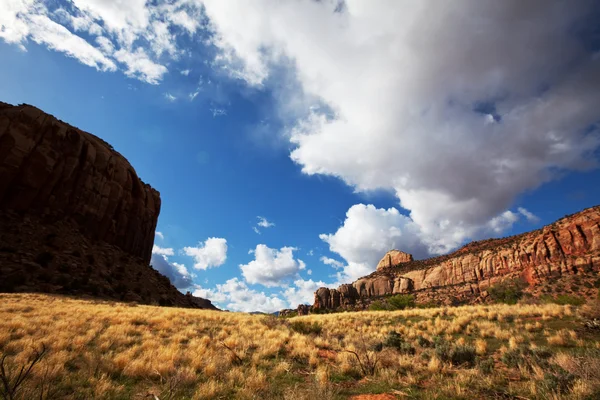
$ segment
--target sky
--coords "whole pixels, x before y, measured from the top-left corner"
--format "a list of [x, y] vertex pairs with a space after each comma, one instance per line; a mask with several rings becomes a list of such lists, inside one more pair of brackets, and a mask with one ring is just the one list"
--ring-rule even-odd
[[0, 0], [0, 100], [11, 104], [29, 103], [109, 142], [131, 162], [140, 177], [161, 192], [162, 203], [151, 264], [170, 279], [179, 290], [210, 299], [221, 309], [272, 312], [312, 302], [316, 288], [348, 283], [373, 271], [386, 251], [395, 248], [411, 253], [419, 259], [445, 254], [470, 241], [523, 233], [600, 202], [600, 7], [596, 1], [510, 0], [405, 1], [393, 0], [226, 0]]

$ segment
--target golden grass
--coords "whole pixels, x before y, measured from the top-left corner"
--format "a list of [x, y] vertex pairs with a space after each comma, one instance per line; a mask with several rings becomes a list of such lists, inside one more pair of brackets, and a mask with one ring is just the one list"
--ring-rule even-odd
[[[213, 399], [217, 398], [266, 399], [323, 399], [346, 398], [354, 393], [403, 393], [412, 398], [491, 398], [509, 393], [526, 398], [580, 399], [600, 394], [600, 375], [589, 370], [600, 370], [599, 336], [576, 333], [577, 310], [571, 306], [547, 305], [495, 305], [433, 308], [386, 312], [362, 312], [304, 316], [287, 320], [249, 314], [130, 305], [110, 302], [88, 301], [34, 294], [0, 295], [0, 353], [7, 355], [7, 364], [13, 369], [26, 364], [33, 353], [43, 342], [48, 348], [47, 356], [35, 368], [19, 393], [20, 399], [39, 398], [40, 383], [50, 387], [47, 398], [68, 399], [128, 399], [154, 395], [161, 399]], [[473, 352], [474, 362], [465, 363], [445, 354], [444, 346]], [[403, 346], [389, 346], [391, 331], [401, 335]], [[573, 377], [562, 386], [554, 382], [564, 378], [560, 371], [568, 371]], [[551, 355], [543, 359], [534, 354], [543, 347], [550, 351]], [[523, 357], [511, 364], [511, 357]], [[365, 372], [373, 364], [372, 372]]]

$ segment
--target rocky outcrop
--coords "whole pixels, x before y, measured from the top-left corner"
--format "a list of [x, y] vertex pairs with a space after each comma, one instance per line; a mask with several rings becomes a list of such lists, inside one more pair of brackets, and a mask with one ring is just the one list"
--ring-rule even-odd
[[184, 295], [175, 289], [166, 278], [149, 267], [156, 225], [161, 205], [159, 193], [140, 180], [133, 168], [125, 158], [100, 138], [75, 128], [32, 106], [27, 105], [13, 106], [0, 101], [0, 291], [41, 291], [82, 295], [87, 294], [108, 298], [159, 304], [206, 308], [214, 308], [209, 301]]
[[367, 304], [370, 299], [393, 294], [410, 293], [425, 301], [434, 298], [449, 303], [450, 299], [468, 302], [481, 301], [486, 295], [486, 288], [504, 279], [521, 278], [533, 286], [567, 275], [589, 275], [597, 277], [600, 266], [600, 205], [562, 219], [539, 230], [507, 238], [493, 239], [471, 243], [449, 255], [423, 260], [414, 261], [410, 255], [397, 251], [397, 259], [389, 252], [380, 262], [375, 272], [348, 285], [343, 285], [336, 289], [319, 288], [315, 294], [313, 309], [333, 309]]
[[46, 221], [69, 219], [75, 220], [83, 234], [93, 239], [116, 245], [129, 254], [140, 257], [146, 262], [150, 261], [155, 229], [161, 205], [159, 193], [140, 180], [130, 163], [109, 145], [97, 137], [66, 124], [36, 108], [28, 105], [13, 106], [0, 102], [0, 209], [43, 216]]
[[390, 267], [397, 266], [404, 263], [410, 262], [414, 260], [412, 255], [398, 250], [392, 250], [387, 252], [377, 265], [376, 270], [381, 270], [382, 268], [386, 268]]

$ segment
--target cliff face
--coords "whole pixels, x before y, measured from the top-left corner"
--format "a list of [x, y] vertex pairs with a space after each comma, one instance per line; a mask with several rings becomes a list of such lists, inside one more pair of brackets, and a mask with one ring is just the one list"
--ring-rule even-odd
[[99, 138], [64, 123], [36, 108], [28, 105], [16, 106], [0, 103], [0, 209], [8, 209], [42, 216], [47, 220], [60, 220], [68, 217], [76, 221], [83, 234], [91, 238], [116, 245], [128, 253], [141, 258], [149, 263], [160, 206], [160, 193], [141, 181], [128, 161]]
[[597, 276], [600, 269], [600, 205], [560, 220], [539, 230], [507, 238], [474, 242], [465, 246], [452, 254], [420, 261], [402, 261], [408, 258], [402, 254], [395, 266], [389, 266], [389, 260], [401, 251], [393, 251], [385, 255], [375, 272], [348, 285], [343, 285], [336, 289], [321, 288], [316, 291], [313, 309], [331, 309], [356, 305], [374, 297], [403, 293], [412, 293], [424, 300], [448, 296], [469, 302], [480, 301], [486, 294], [486, 288], [504, 279], [521, 277], [532, 286], [563, 276], [591, 274]]
[[90, 294], [106, 297], [174, 305], [214, 307], [208, 301], [181, 294], [166, 279], [149, 267], [156, 226], [161, 204], [159, 193], [141, 181], [128, 161], [108, 144], [97, 137], [73, 127], [34, 107], [27, 105], [14, 106], [0, 102], [0, 278], [4, 281], [0, 286], [0, 290], [38, 291], [78, 294]]

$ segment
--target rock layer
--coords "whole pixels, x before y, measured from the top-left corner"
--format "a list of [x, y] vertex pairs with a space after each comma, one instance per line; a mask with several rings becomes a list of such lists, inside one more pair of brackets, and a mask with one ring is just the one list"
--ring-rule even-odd
[[451, 254], [425, 260], [402, 262], [408, 254], [400, 252], [402, 258], [394, 258], [388, 253], [380, 262], [375, 272], [352, 283], [341, 286], [337, 289], [319, 288], [315, 294], [313, 309], [333, 309], [367, 304], [369, 300], [381, 296], [403, 293], [414, 293], [418, 298], [427, 299], [435, 298], [456, 299], [468, 302], [477, 302], [486, 296], [486, 288], [504, 279], [520, 277], [533, 286], [558, 277], [575, 274], [589, 274], [597, 276], [600, 269], [600, 205], [567, 217], [536, 231], [501, 239], [493, 239], [471, 243]]
[[209, 301], [180, 293], [167, 279], [149, 266], [157, 221], [161, 205], [159, 193], [140, 180], [130, 163], [107, 143], [95, 136], [75, 128], [32, 106], [26, 105], [14, 106], [0, 102], [0, 291], [37, 291], [81, 295], [156, 304], [203, 308], [215, 308]]

